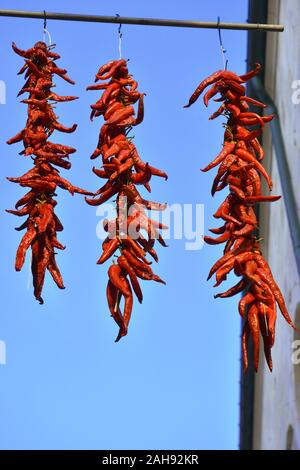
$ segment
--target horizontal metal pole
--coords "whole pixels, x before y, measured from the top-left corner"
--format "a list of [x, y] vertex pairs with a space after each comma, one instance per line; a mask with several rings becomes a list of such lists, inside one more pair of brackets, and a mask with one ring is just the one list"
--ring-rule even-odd
[[[251, 30], [266, 31], [281, 32], [284, 30], [284, 26], [279, 24], [264, 24], [244, 23], [202, 22], [198, 21], [178, 20], [144, 18], [137, 18], [113, 16], [104, 16], [80, 14], [66, 13], [46, 12], [46, 18], [50, 20], [78, 21], [89, 22], [141, 25], [148, 26], [164, 26], [175, 27], [198, 28], [218, 29], [243, 30]], [[25, 11], [17, 10], [0, 10], [0, 16], [8, 17], [44, 19], [44, 12]]]

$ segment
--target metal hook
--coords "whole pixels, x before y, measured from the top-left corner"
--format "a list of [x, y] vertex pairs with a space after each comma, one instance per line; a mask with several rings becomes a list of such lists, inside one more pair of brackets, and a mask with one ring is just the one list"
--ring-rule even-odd
[[52, 44], [51, 36], [48, 30], [47, 29], [47, 14], [45, 10], [43, 10], [44, 16], [43, 33], [43, 42], [46, 42], [46, 34], [48, 37], [49, 43], [49, 47], [48, 45], [49, 48]]
[[221, 31], [219, 24], [220, 26], [220, 16], [218, 16], [218, 20], [217, 25], [218, 31], [219, 41], [222, 57], [223, 62], [223, 66], [224, 70], [227, 70], [228, 61], [225, 56], [226, 50], [223, 45]]
[[[122, 23], [120, 23], [118, 29], [118, 43], [119, 55], [119, 59], [123, 58], [122, 57], [122, 34], [123, 36], [121, 29], [122, 31]], [[116, 16], [118, 18], [121, 16], [117, 13]]]
[[47, 11], [43, 10], [44, 16], [44, 25], [43, 29], [46, 30], [47, 28], [47, 17], [46, 12]]

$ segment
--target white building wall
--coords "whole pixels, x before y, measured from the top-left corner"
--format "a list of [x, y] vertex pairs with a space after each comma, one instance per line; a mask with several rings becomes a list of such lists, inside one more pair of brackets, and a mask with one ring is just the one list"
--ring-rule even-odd
[[[295, 333], [278, 312], [276, 342], [273, 351], [274, 370], [271, 374], [261, 356], [260, 369], [255, 378], [254, 430], [253, 449], [300, 449], [300, 364], [294, 365], [292, 359], [294, 341], [300, 338], [299, 333]], [[300, 218], [300, 104], [292, 104], [292, 83], [300, 78], [300, 0], [269, 0], [269, 23], [283, 23], [286, 30], [282, 33], [268, 33], [266, 53], [266, 74], [265, 79], [266, 89], [277, 105], [294, 188], [298, 205], [298, 214]], [[279, 202], [264, 204], [260, 213], [260, 235], [264, 237], [263, 248], [276, 280], [283, 292], [291, 317], [300, 325], [300, 282], [296, 267], [285, 209], [284, 201], [282, 198]], [[266, 152], [266, 167], [270, 170], [274, 185], [273, 194], [282, 194], [275, 153], [271, 143], [269, 130], [264, 140], [264, 145]]]

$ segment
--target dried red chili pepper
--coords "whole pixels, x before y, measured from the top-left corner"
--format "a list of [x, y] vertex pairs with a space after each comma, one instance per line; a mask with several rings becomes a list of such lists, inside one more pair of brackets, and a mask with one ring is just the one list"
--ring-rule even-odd
[[50, 142], [49, 138], [55, 130], [69, 133], [75, 131], [77, 124], [67, 127], [60, 124], [54, 112], [54, 102], [61, 102], [72, 101], [78, 97], [72, 96], [60, 96], [52, 92], [54, 73], [73, 85], [75, 83], [66, 75], [66, 70], [58, 68], [54, 61], [61, 56], [55, 53], [43, 42], [37, 42], [34, 46], [26, 51], [20, 49], [13, 43], [13, 50], [20, 56], [25, 58], [25, 63], [18, 74], [25, 74], [26, 83], [18, 94], [28, 93], [29, 97], [21, 102], [28, 104], [28, 116], [25, 128], [15, 136], [8, 140], [9, 144], [23, 141], [24, 149], [20, 154], [32, 157], [34, 167], [20, 177], [7, 179], [29, 189], [29, 192], [16, 203], [16, 210], [8, 210], [7, 212], [20, 216], [28, 216], [27, 220], [17, 230], [27, 229], [17, 250], [15, 267], [17, 271], [21, 270], [24, 263], [27, 250], [31, 247], [32, 255], [31, 265], [33, 278], [34, 294], [39, 303], [43, 303], [42, 292], [46, 269], [50, 272], [54, 281], [61, 290], [65, 287], [55, 258], [55, 249], [64, 249], [65, 247], [58, 242], [56, 233], [64, 228], [54, 212], [54, 208], [57, 204], [54, 198], [57, 187], [68, 190], [71, 194], [78, 193], [88, 195], [94, 194], [74, 186], [61, 176], [56, 166], [67, 169], [71, 168], [71, 164], [68, 160], [70, 154], [76, 151], [74, 148]]
[[[116, 196], [116, 209], [117, 215], [114, 221], [104, 221], [104, 227], [108, 235], [102, 246], [103, 251], [97, 263], [101, 264], [116, 255], [116, 264], [112, 264], [108, 270], [109, 280], [107, 286], [107, 301], [112, 316], [119, 327], [119, 332], [116, 341], [127, 334], [133, 303], [133, 291], [141, 303], [143, 298], [139, 280], [153, 280], [157, 282], [164, 283], [160, 277], [154, 274], [146, 257], [147, 253], [157, 262], [158, 258], [153, 246], [156, 239], [162, 246], [166, 245], [160, 233], [166, 226], [155, 221], [148, 217], [146, 210], [163, 211], [167, 205], [148, 201], [141, 196], [136, 186], [143, 186], [150, 192], [149, 183], [153, 175], [167, 179], [167, 174], [143, 162], [139, 156], [130, 133], [133, 127], [141, 123], [144, 116], [144, 94], [137, 91], [137, 83], [129, 74], [125, 59], [109, 62], [100, 68], [96, 75], [95, 82], [103, 81], [87, 87], [87, 90], [104, 90], [100, 98], [92, 107], [91, 118], [103, 115], [104, 123], [100, 131], [97, 147], [90, 158], [102, 157], [102, 165], [100, 169], [94, 167], [93, 171], [98, 177], [108, 180], [97, 192], [98, 198], [86, 198], [87, 203], [93, 206], [97, 206], [107, 201], [112, 197]], [[121, 312], [120, 304], [123, 297], [125, 306]], [[138, 102], [138, 108], [136, 118], [134, 106]], [[143, 237], [142, 230], [147, 233], [148, 238]]]
[[277, 201], [281, 196], [262, 195], [260, 177], [264, 177], [271, 191], [273, 182], [260, 162], [265, 155], [257, 138], [262, 132], [266, 123], [273, 119], [273, 115], [262, 117], [249, 110], [249, 104], [265, 109], [265, 104], [246, 96], [243, 84], [260, 72], [261, 67], [257, 63], [254, 69], [240, 76], [228, 71], [219, 71], [202, 81], [189, 100], [188, 107], [196, 101], [207, 86], [212, 86], [205, 94], [203, 99], [206, 106], [211, 98], [220, 94], [216, 101], [223, 103], [210, 119], [223, 115], [227, 117], [224, 136], [223, 148], [217, 157], [201, 171], [207, 171], [219, 165], [219, 169], [212, 186], [212, 195], [228, 186], [229, 194], [213, 216], [223, 219], [225, 223], [222, 227], [209, 230], [219, 236], [215, 238], [206, 236], [205, 241], [209, 244], [226, 243], [223, 256], [211, 267], [208, 279], [215, 274], [216, 278], [216, 286], [220, 285], [231, 271], [242, 278], [237, 284], [225, 292], [214, 296], [224, 298], [232, 296], [244, 291], [243, 296], [239, 303], [239, 312], [244, 320], [242, 343], [244, 370], [248, 369], [248, 340], [251, 334], [254, 345], [254, 369], [258, 370], [260, 333], [263, 337], [265, 357], [271, 371], [273, 366], [271, 352], [275, 337], [276, 303], [284, 318], [293, 327], [293, 323], [289, 315], [281, 292], [272, 275], [270, 268], [261, 253], [258, 240], [255, 236], [258, 223], [253, 207], [256, 203]]

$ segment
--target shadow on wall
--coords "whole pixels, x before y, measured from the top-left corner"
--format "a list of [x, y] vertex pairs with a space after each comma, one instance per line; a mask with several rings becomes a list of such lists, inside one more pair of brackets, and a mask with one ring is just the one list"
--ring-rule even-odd
[[295, 390], [296, 402], [298, 417], [299, 425], [300, 423], [300, 355], [299, 351], [300, 341], [300, 304], [299, 302], [296, 309], [295, 320], [295, 325], [297, 330], [294, 333], [294, 341], [297, 341], [297, 346], [296, 351], [297, 349], [298, 353], [294, 362]]
[[287, 431], [286, 442], [286, 450], [293, 450], [294, 431], [293, 427], [290, 424]]
[[[294, 331], [293, 346], [293, 359], [294, 369], [294, 388], [296, 408], [297, 417], [297, 421], [300, 429], [300, 303], [298, 303], [295, 314], [295, 322], [296, 330]], [[285, 450], [294, 450], [298, 449], [295, 436], [294, 427], [290, 424], [287, 429], [286, 438], [286, 443]]]

